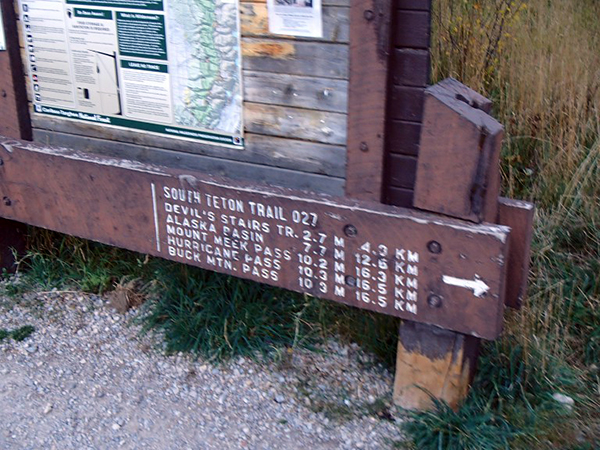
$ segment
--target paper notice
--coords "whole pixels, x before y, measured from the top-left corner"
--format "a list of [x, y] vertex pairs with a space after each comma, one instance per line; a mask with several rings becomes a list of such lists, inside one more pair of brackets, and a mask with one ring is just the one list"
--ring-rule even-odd
[[269, 31], [274, 34], [307, 37], [314, 37], [318, 38], [322, 37], [322, 9], [321, 0], [267, 0], [269, 21]]
[[2, 51], [6, 50], [6, 43], [4, 29], [2, 11], [2, 7], [0, 4], [0, 51]]

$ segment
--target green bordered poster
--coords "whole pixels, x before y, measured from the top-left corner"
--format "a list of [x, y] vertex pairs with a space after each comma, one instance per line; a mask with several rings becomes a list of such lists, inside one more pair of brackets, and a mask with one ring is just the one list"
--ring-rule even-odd
[[243, 147], [243, 137], [240, 36], [237, 0], [18, 0], [27, 60], [25, 65], [30, 78], [34, 113], [88, 122], [237, 147]]

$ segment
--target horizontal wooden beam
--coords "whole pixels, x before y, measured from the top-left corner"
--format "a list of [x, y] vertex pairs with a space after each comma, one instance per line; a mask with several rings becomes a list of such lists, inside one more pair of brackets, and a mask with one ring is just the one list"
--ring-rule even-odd
[[[290, 188], [334, 195], [342, 195], [344, 191], [343, 168], [339, 167], [336, 160], [344, 157], [345, 153], [343, 147], [312, 143], [303, 141], [294, 141], [259, 135], [247, 135], [247, 150], [252, 149], [254, 158], [248, 162], [176, 151], [159, 147], [158, 143], [151, 147], [69, 134], [34, 130], [35, 141], [58, 147], [78, 148], [90, 153], [110, 157], [133, 160], [146, 164], [154, 164], [171, 167], [175, 170], [193, 170], [214, 175]], [[277, 163], [285, 167], [272, 167], [272, 163]], [[336, 173], [337, 176], [324, 176]], [[318, 157], [316, 152], [322, 152]]]
[[310, 294], [350, 305], [493, 340], [500, 333], [504, 306], [505, 259], [508, 251], [509, 227], [480, 225], [378, 204], [237, 183], [224, 179], [207, 178], [203, 173], [91, 155], [71, 149], [56, 148], [0, 139], [0, 217], [17, 221], [229, 274]]

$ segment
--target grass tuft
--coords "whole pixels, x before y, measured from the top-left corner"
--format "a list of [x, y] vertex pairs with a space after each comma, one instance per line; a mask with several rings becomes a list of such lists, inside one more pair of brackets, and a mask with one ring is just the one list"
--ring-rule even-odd
[[15, 329], [11, 331], [6, 329], [0, 329], [0, 343], [9, 337], [16, 341], [20, 342], [24, 340], [30, 336], [36, 329], [30, 325], [26, 325], [19, 328]]
[[35, 330], [36, 329], [32, 326], [30, 325], [26, 325], [14, 330], [10, 333], [12, 338], [16, 341], [20, 342], [24, 340], [30, 336]]
[[158, 331], [164, 336], [167, 352], [194, 352], [213, 361], [218, 361], [241, 355], [252, 357], [258, 353], [266, 356], [276, 354], [278, 349], [316, 342], [320, 335], [317, 300], [279, 289], [219, 274], [177, 264], [165, 263], [156, 274], [158, 289], [154, 300], [148, 304], [143, 319], [145, 331]]

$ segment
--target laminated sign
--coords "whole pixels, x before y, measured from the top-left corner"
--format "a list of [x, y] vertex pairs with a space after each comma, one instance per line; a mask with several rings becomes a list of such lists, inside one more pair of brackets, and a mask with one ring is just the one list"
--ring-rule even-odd
[[29, 77], [34, 113], [112, 126], [237, 147], [243, 146], [240, 35], [237, 3], [227, 0], [61, 0], [51, 2], [42, 0], [19, 0], [20, 16], [27, 55], [26, 67]]

